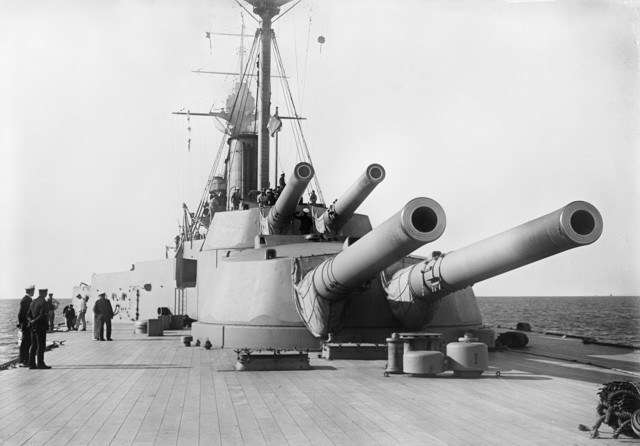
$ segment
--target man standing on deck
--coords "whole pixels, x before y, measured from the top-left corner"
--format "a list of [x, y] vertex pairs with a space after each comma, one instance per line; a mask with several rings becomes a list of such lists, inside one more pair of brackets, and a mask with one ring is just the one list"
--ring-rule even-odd
[[101, 334], [103, 324], [102, 323], [102, 308], [103, 306], [101, 302], [106, 296], [105, 292], [98, 295], [98, 298], [94, 304], [93, 308], [94, 318], [94, 340], [98, 341], [100, 340], [104, 340]]
[[86, 316], [88, 296], [81, 297], [83, 296], [78, 295], [77, 297], [80, 299], [80, 304], [78, 317], [76, 323], [75, 329], [78, 330], [80, 326], [80, 323], [82, 323], [82, 331], [86, 331]]
[[311, 216], [310, 217], [310, 212], [308, 208], [304, 208], [301, 213], [295, 213], [294, 218], [300, 221], [299, 230], [301, 234], [311, 234], [313, 229], [313, 220]]
[[102, 341], [104, 341], [104, 327], [106, 324], [106, 333], [107, 341], [112, 341], [111, 336], [111, 320], [114, 315], [111, 303], [106, 297], [106, 293], [99, 294], [99, 298], [94, 305], [94, 311], [96, 327], [95, 328], [95, 339]]
[[29, 369], [51, 369], [44, 362], [44, 354], [46, 346], [46, 336], [48, 325], [48, 304], [45, 300], [48, 289], [39, 289], [39, 296], [31, 302], [28, 314], [28, 318], [32, 331], [32, 341], [29, 353]]
[[23, 367], [29, 366], [29, 351], [31, 344], [31, 329], [28, 322], [28, 315], [29, 309], [35, 289], [35, 285], [31, 285], [25, 289], [26, 294], [22, 299], [20, 303], [20, 307], [18, 315], [18, 327], [21, 331], [21, 340], [19, 358], [20, 365]]
[[53, 333], [54, 327], [55, 311], [59, 304], [57, 300], [53, 298], [53, 293], [49, 293], [46, 300], [48, 305], [48, 317], [47, 315], [48, 323], [48, 330]]
[[65, 318], [67, 327], [67, 331], [70, 331], [75, 329], [75, 323], [76, 315], [75, 310], [72, 303], [68, 304], [63, 310], [63, 315]]

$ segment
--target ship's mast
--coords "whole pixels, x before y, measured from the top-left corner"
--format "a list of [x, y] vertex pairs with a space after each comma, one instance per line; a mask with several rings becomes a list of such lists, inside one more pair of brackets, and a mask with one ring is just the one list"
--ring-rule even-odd
[[258, 111], [258, 158], [257, 162], [258, 166], [258, 190], [269, 187], [270, 134], [269, 135], [268, 124], [270, 117], [271, 95], [271, 52], [272, 30], [271, 28], [272, 20], [280, 11], [280, 6], [291, 0], [246, 0], [254, 6], [253, 12], [261, 18], [261, 26], [260, 30], [261, 38], [259, 98], [260, 104]]
[[260, 105], [258, 115], [258, 189], [259, 190], [269, 187], [269, 176], [270, 138], [267, 126], [270, 115], [271, 84], [270, 80], [271, 72], [271, 19], [279, 12], [279, 8], [265, 4], [265, 7], [255, 7], [254, 12], [262, 18], [261, 35], [260, 72], [260, 88], [259, 95]]
[[245, 25], [244, 16], [241, 12], [241, 23], [240, 44], [240, 48], [238, 49], [239, 53], [239, 66], [238, 73], [243, 73], [244, 67], [244, 56], [245, 50], [244, 45]]

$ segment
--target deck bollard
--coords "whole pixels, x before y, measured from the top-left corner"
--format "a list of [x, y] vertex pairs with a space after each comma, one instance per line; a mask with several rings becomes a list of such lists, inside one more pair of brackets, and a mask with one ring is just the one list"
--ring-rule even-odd
[[391, 337], [386, 339], [388, 350], [388, 357], [387, 364], [384, 375], [403, 373], [403, 368], [404, 340], [401, 339], [397, 333], [392, 333]]

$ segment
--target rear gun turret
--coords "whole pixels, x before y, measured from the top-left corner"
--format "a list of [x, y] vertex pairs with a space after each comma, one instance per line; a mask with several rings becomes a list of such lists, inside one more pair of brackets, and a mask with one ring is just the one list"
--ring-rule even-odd
[[601, 236], [603, 225], [602, 218], [598, 210], [592, 205], [583, 201], [575, 201], [553, 212], [468, 246], [443, 255], [436, 253], [432, 258], [403, 269], [394, 274], [388, 286], [388, 298], [395, 316], [408, 328], [418, 328], [428, 322], [433, 312], [432, 306], [443, 296], [489, 278], [573, 248], [593, 243]]
[[385, 176], [385, 169], [379, 164], [371, 164], [350, 188], [320, 217], [318, 223], [320, 233], [337, 233], [340, 229], [353, 215], [357, 209], [378, 184], [384, 180]]
[[275, 233], [279, 232], [287, 223], [291, 218], [295, 211], [298, 203], [306, 187], [313, 177], [315, 172], [311, 164], [305, 162], [301, 162], [296, 165], [292, 174], [278, 198], [276, 202], [270, 210], [267, 219], [268, 224], [270, 229]]

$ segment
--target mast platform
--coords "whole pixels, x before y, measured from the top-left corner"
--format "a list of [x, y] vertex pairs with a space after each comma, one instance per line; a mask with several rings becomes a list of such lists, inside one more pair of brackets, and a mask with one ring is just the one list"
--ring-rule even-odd
[[[427, 379], [404, 376], [383, 377], [385, 361], [321, 360], [310, 354], [313, 370], [236, 372], [234, 351], [183, 346], [179, 338], [185, 331], [168, 331], [161, 337], [133, 334], [133, 324], [114, 324], [113, 342], [92, 342], [90, 332], [54, 333], [51, 340], [67, 339], [63, 346], [44, 355], [52, 370], [11, 369], [0, 372], [0, 444], [15, 445], [157, 444], [161, 445], [230, 444], [385, 444], [476, 445], [487, 444], [594, 444], [587, 433], [576, 430], [579, 423], [590, 425], [595, 419], [596, 392], [601, 382], [633, 378], [621, 371], [512, 352], [490, 353], [491, 370], [480, 379], [461, 379], [449, 376]], [[617, 355], [616, 366], [637, 360], [637, 351], [603, 347], [601, 352]], [[566, 342], [569, 352], [574, 341], [532, 335], [534, 345], [542, 344], [542, 352], [549, 353], [550, 346]], [[611, 438], [611, 430], [604, 425], [598, 445], [620, 444]]]

